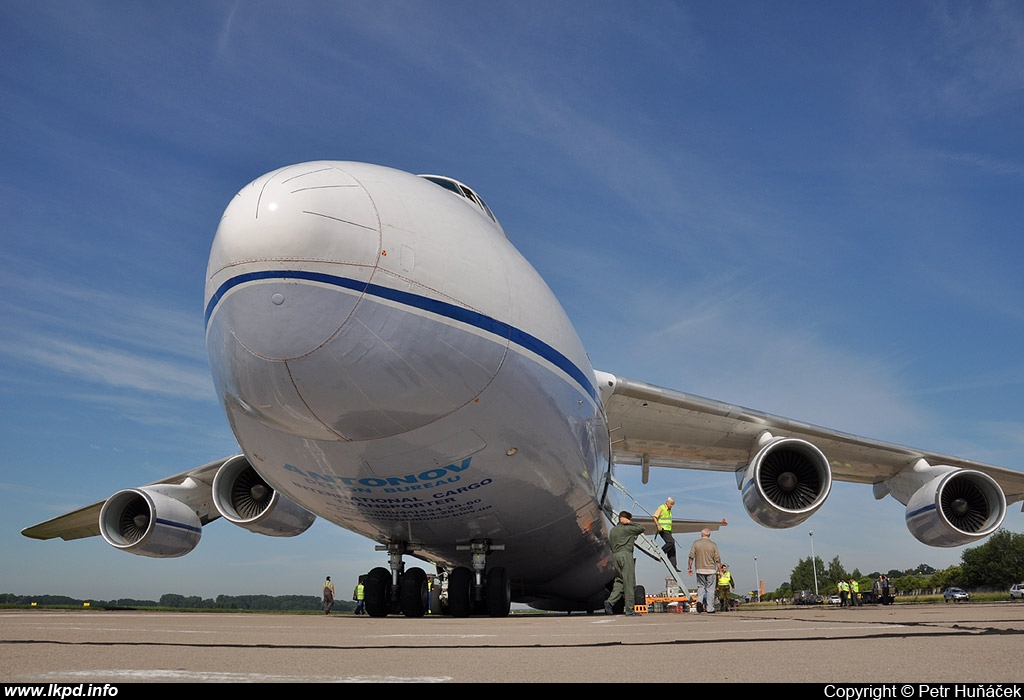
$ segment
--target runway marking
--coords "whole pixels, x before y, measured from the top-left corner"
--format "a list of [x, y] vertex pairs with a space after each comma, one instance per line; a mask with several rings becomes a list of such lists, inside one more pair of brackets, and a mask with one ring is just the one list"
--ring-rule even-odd
[[454, 678], [445, 676], [400, 676], [378, 675], [330, 676], [300, 676], [267, 674], [148, 669], [95, 669], [84, 671], [55, 671], [26, 677], [43, 682], [52, 681], [66, 682], [73, 680], [85, 682], [93, 678], [109, 682], [166, 682], [171, 681], [188, 682], [235, 683], [449, 683]]
[[59, 629], [64, 630], [73, 630], [93, 632], [137, 632], [179, 634], [215, 634], [216, 632], [208, 630], [168, 629], [151, 628], [143, 627], [118, 628], [110, 627], [84, 627], [59, 625]]
[[439, 639], [443, 638], [464, 639], [494, 638], [499, 635], [492, 634], [390, 634], [386, 635], [366, 635], [366, 638], [371, 639], [406, 638], [422, 638]]

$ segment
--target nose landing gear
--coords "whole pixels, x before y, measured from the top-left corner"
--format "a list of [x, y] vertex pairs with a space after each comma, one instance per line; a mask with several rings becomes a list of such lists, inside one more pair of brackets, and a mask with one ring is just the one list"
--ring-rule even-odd
[[511, 599], [511, 590], [510, 581], [505, 567], [496, 567], [486, 570], [486, 556], [492, 552], [504, 550], [504, 545], [494, 545], [488, 540], [472, 542], [468, 545], [458, 545], [457, 550], [472, 551], [472, 570], [465, 567], [458, 567], [452, 571], [448, 584], [448, 607], [451, 614], [456, 617], [467, 617], [477, 608], [482, 607], [491, 617], [503, 617], [509, 615]]

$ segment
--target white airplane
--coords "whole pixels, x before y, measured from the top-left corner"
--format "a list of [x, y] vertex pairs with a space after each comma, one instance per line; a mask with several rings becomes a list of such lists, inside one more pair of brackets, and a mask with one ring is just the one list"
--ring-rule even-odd
[[284, 167], [254, 180], [229, 203], [217, 230], [208, 264], [205, 303], [207, 345], [214, 382], [241, 453], [144, 486], [119, 491], [102, 502], [23, 530], [26, 537], [75, 539], [99, 534], [116, 549], [151, 557], [180, 557], [198, 545], [203, 525], [219, 517], [253, 531], [276, 536], [297, 536], [318, 516], [374, 540], [389, 562], [366, 575], [367, 613], [421, 616], [430, 605], [424, 568], [406, 568], [405, 556], [433, 563], [447, 572], [447, 611], [455, 616], [508, 614], [511, 601], [561, 611], [601, 609], [613, 578], [608, 539], [615, 465], [638, 465], [646, 483], [650, 466], [734, 472], [744, 506], [755, 521], [772, 529], [801, 524], [826, 501], [833, 479], [872, 484], [875, 498], [891, 495], [906, 507], [906, 524], [917, 540], [938, 547], [960, 546], [992, 534], [1003, 521], [1008, 505], [1024, 498], [1024, 473], [859, 437], [596, 371], [563, 309], [536, 271], [517, 251], [486, 204], [474, 191], [449, 177], [414, 175], [378, 165], [322, 161]]

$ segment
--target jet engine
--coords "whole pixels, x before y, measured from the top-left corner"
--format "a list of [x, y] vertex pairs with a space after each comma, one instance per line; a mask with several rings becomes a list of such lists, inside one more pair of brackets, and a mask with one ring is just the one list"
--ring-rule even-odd
[[778, 529], [799, 525], [819, 509], [829, 494], [832, 484], [830, 467], [824, 454], [813, 444], [797, 438], [775, 437], [765, 434], [762, 438], [760, 448], [746, 469], [736, 472], [744, 506], [753, 520], [763, 526]]
[[183, 556], [194, 549], [201, 537], [201, 521], [189, 505], [159, 492], [150, 487], [120, 490], [109, 498], [102, 507], [99, 519], [100, 530], [103, 537], [113, 547], [139, 555], [161, 558]]
[[285, 497], [270, 486], [256, 471], [244, 456], [239, 455], [229, 460], [218, 470], [213, 482], [213, 498], [215, 506], [222, 516], [231, 522], [253, 532], [271, 536], [289, 537], [299, 535], [311, 526], [316, 516]]
[[954, 547], [968, 544], [992, 534], [1002, 523], [1006, 513], [1006, 501], [1004, 493], [996, 481], [982, 472], [971, 470], [937, 467], [936, 470], [948, 470], [917, 489], [906, 504], [906, 524], [912, 535], [924, 544], [940, 547]]

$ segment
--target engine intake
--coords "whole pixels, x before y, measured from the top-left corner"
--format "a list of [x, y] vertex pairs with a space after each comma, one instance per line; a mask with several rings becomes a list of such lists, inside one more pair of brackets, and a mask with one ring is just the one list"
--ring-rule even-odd
[[310, 527], [315, 520], [316, 516], [290, 500], [271, 487], [256, 471], [244, 456], [240, 455], [229, 460], [218, 470], [213, 483], [213, 498], [215, 506], [222, 516], [231, 522], [250, 531], [271, 536], [289, 537], [299, 535]]
[[930, 546], [947, 547], [961, 546], [981, 539], [993, 533], [1002, 523], [1006, 513], [1006, 500], [1003, 491], [995, 480], [979, 471], [950, 468], [948, 472], [933, 479], [917, 490], [906, 504], [906, 524], [911, 533], [920, 541]]
[[191, 507], [180, 501], [146, 487], [118, 491], [104, 503], [99, 516], [100, 531], [103, 537], [113, 547], [139, 555], [160, 558], [180, 557], [192, 551], [198, 543], [202, 533], [200, 520]]
[[799, 525], [819, 509], [829, 494], [832, 482], [829, 464], [823, 453], [814, 445], [802, 439], [780, 437], [767, 440], [744, 471], [738, 474], [744, 506], [753, 520], [766, 527], [778, 529]]

